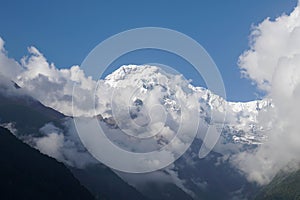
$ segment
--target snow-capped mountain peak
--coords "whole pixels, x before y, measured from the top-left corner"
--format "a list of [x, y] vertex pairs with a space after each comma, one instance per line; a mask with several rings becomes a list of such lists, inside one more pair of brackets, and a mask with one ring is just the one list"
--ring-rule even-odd
[[[268, 99], [246, 102], [228, 102], [223, 98], [202, 87], [196, 87], [192, 85], [181, 75], [176, 75], [168, 73], [156, 66], [145, 65], [141, 66], [133, 65], [127, 65], [121, 67], [115, 71], [104, 79], [104, 84], [114, 89], [113, 104], [117, 107], [119, 111], [129, 106], [130, 119], [145, 127], [150, 124], [149, 112], [153, 105], [161, 105], [167, 113], [167, 116], [172, 116], [173, 124], [179, 124], [180, 114], [182, 103], [188, 104], [188, 97], [193, 96], [197, 98], [199, 103], [199, 111], [200, 121], [204, 126], [215, 125], [219, 127], [227, 141], [232, 142], [256, 144], [262, 142], [263, 137], [261, 132], [264, 128], [257, 125], [257, 117], [260, 112], [273, 106], [271, 100], [266, 100]], [[102, 114], [107, 117], [114, 118], [112, 109], [109, 108]], [[116, 123], [124, 122], [124, 120], [116, 120]], [[221, 117], [213, 119], [212, 115]], [[163, 117], [156, 120], [166, 120]], [[118, 113], [118, 117], [125, 115]], [[222, 116], [226, 116], [224, 121]], [[139, 101], [139, 105], [135, 104]], [[156, 115], [159, 116], [159, 111]]]
[[[147, 82], [157, 82], [159, 81], [160, 71], [161, 71], [158, 67], [154, 66], [145, 65], [141, 67], [142, 66], [132, 65], [126, 65], [121, 67], [109, 75], [105, 78], [105, 83], [111, 86], [112, 87], [117, 87], [115, 86], [121, 87], [125, 87], [129, 85], [134, 85], [142, 80], [147, 80]], [[121, 83], [123, 84], [118, 84]]]

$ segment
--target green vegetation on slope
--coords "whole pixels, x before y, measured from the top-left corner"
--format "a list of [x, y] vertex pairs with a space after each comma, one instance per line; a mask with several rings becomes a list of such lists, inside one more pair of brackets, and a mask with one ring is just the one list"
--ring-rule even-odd
[[276, 176], [268, 185], [264, 187], [260, 193], [256, 198], [256, 200], [300, 200], [300, 170], [298, 170], [298, 171], [287, 174], [288, 173], [281, 173]]

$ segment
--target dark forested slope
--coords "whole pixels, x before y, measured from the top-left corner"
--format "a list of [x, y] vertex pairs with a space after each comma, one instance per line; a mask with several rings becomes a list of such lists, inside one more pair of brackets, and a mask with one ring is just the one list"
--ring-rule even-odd
[[6, 129], [0, 127], [0, 189], [1, 187], [0, 199], [5, 199], [42, 200], [52, 199], [61, 200], [71, 199], [73, 200], [80, 199], [89, 200], [94, 198], [79, 182], [65, 166], [54, 159], [42, 154], [38, 151], [25, 144], [18, 139]]

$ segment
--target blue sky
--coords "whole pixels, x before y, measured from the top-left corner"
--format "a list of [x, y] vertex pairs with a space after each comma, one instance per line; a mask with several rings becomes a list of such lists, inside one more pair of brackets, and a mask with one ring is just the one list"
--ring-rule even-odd
[[[250, 81], [242, 79], [237, 64], [238, 56], [248, 48], [248, 37], [252, 24], [257, 24], [267, 17], [275, 18], [284, 12], [288, 13], [297, 5], [297, 0], [241, 0], [213, 1], [209, 0], [193, 1], [84, 1], [34, 1], [1, 0], [0, 6], [0, 35], [6, 42], [6, 48], [10, 56], [19, 59], [27, 52], [26, 48], [32, 45], [38, 48], [50, 62], [54, 62], [58, 68], [66, 68], [76, 64], [79, 65], [91, 50], [99, 43], [109, 37], [122, 31], [134, 28], [149, 26], [165, 27], [179, 31], [191, 37], [197, 41], [207, 50], [218, 66], [225, 84], [228, 100], [237, 101], [246, 101], [256, 99], [257, 91]], [[168, 54], [157, 51], [146, 51], [144, 52], [137, 52], [123, 57], [114, 63], [117, 66], [121, 64], [149, 62], [164, 62], [163, 64], [173, 65], [188, 78], [192, 78], [195, 85], [203, 84], [199, 77], [194, 75], [192, 69], [182, 60], [176, 59]]]

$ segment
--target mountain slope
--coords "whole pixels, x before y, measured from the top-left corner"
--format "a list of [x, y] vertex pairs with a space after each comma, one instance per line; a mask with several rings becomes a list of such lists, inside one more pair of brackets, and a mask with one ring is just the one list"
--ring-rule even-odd
[[60, 125], [61, 121], [65, 116], [57, 111], [51, 108], [45, 106], [38, 101], [31, 97], [27, 95], [22, 93], [21, 89], [14, 85], [9, 85], [10, 89], [14, 89], [14, 93], [11, 95], [7, 95], [9, 92], [9, 90], [0, 90], [0, 123], [11, 123], [11, 122], [15, 123], [15, 127], [17, 130], [21, 130], [20, 134], [25, 135], [31, 134], [32, 135], [38, 135], [39, 129], [47, 123], [51, 122], [58, 126]]
[[1, 187], [0, 199], [28, 199], [33, 200], [48, 199], [50, 200], [55, 199], [60, 200], [71, 199], [76, 199], [80, 200], [82, 199], [89, 200], [94, 198], [84, 187], [80, 185], [79, 181], [75, 179], [71, 173], [63, 164], [58, 162], [54, 159], [44, 155], [20, 141], [7, 130], [0, 127], [0, 189]]
[[92, 165], [87, 167], [83, 169], [73, 168], [71, 167], [70, 169], [76, 178], [78, 178], [83, 185], [90, 190], [90, 192], [97, 198], [95, 199], [100, 199], [100, 197], [104, 197], [108, 199], [115, 200], [125, 199], [140, 200], [146, 200], [147, 198], [140, 193], [134, 188], [126, 183], [119, 177], [109, 168], [101, 164]]
[[[155, 173], [151, 176], [138, 175], [139, 181], [137, 188], [148, 197], [155, 196], [159, 199], [174, 199], [174, 196], [180, 199], [185, 199], [178, 196], [178, 188], [197, 199], [231, 199], [237, 196], [244, 198], [239, 193], [249, 196], [252, 191], [258, 190], [254, 185], [248, 182], [246, 178], [242, 175], [227, 161], [222, 161], [222, 156], [238, 152], [242, 149], [253, 148], [262, 143], [264, 139], [263, 128], [257, 125], [257, 119], [258, 113], [272, 106], [272, 102], [268, 100], [255, 101], [243, 103], [239, 102], [227, 102], [226, 100], [206, 89], [192, 86], [180, 78], [163, 72], [162, 70], [154, 66], [140, 66], [130, 65], [128, 66], [123, 66], [105, 78], [104, 83], [109, 89], [113, 91], [112, 98], [113, 103], [98, 104], [102, 111], [100, 121], [105, 122], [107, 126], [102, 127], [105, 131], [110, 139], [122, 147], [129, 150], [131, 146], [138, 152], [146, 151], [154, 146], [160, 148], [169, 137], [162, 132], [157, 143], [150, 141], [148, 146], [141, 142], [134, 142], [132, 138], [123, 137], [122, 130], [138, 130], [134, 133], [134, 137], [140, 134], [149, 133], [148, 129], [144, 129], [144, 127], [151, 127], [148, 117], [153, 105], [159, 105], [167, 114], [166, 120], [162, 121], [164, 126], [175, 133], [181, 122], [183, 114], [183, 106], [193, 104], [188, 97], [192, 96], [198, 99], [200, 110], [200, 126], [198, 135], [191, 146], [189, 151], [174, 163], [174, 167], [167, 167], [167, 170], [171, 171], [170, 177], [176, 179], [172, 183], [176, 183], [177, 189], [165, 190], [158, 186], [162, 183], [160, 179], [153, 181], [151, 177], [155, 177]], [[198, 159], [198, 153], [201, 146], [203, 137], [207, 129], [210, 125], [215, 126], [221, 133], [220, 138], [213, 151], [204, 159]], [[133, 185], [137, 185], [134, 180], [127, 175], [124, 179]], [[223, 117], [227, 110], [227, 118], [223, 122]], [[140, 129], [135, 128], [135, 124], [140, 124]], [[122, 108], [126, 108], [127, 105], [129, 109], [122, 112]], [[99, 93], [101, 100], [106, 99]], [[150, 189], [149, 182], [153, 183]], [[163, 197], [164, 192], [168, 194]], [[190, 131], [186, 131], [187, 136]], [[214, 113], [215, 118], [211, 117]], [[105, 121], [110, 119], [109, 123]]]
[[[34, 98], [22, 93], [22, 88], [17, 87], [16, 85], [9, 81], [6, 86], [0, 85], [0, 123], [13, 123], [13, 128], [17, 129], [16, 135], [22, 139], [29, 138], [29, 144], [34, 145], [30, 140], [45, 137], [45, 133], [41, 133], [40, 129], [47, 123], [51, 123], [62, 130], [64, 135], [67, 128], [64, 126], [65, 116], [59, 112], [51, 108], [45, 106]], [[70, 168], [75, 177], [77, 177], [81, 183], [83, 185], [93, 193], [99, 200], [104, 196], [108, 199], [121, 199], [125, 194], [132, 199], [145, 199], [140, 193], [121, 179], [111, 170], [99, 164], [88, 168], [77, 168], [69, 166], [65, 163], [66, 166]], [[18, 148], [16, 148], [16, 153], [22, 153], [18, 152]], [[80, 149], [82, 148], [78, 147], [76, 148]]]
[[290, 173], [281, 173], [276, 176], [267, 186], [265, 186], [256, 198], [256, 200], [300, 200], [300, 170], [298, 170], [298, 171]]
[[[104, 118], [108, 118], [122, 116], [126, 116], [127, 110], [124, 114], [116, 110], [126, 106], [130, 107], [130, 115], [126, 118], [140, 124], [148, 124], [147, 111], [151, 110], [151, 106], [160, 105], [166, 113], [174, 118], [173, 122], [178, 123], [183, 110], [182, 101], [186, 105], [196, 103], [191, 101], [187, 96], [193, 96], [199, 101], [199, 107], [200, 123], [204, 128], [210, 125], [216, 126], [220, 129], [225, 128], [221, 136], [228, 143], [251, 144], [261, 144], [265, 139], [263, 131], [266, 127], [257, 126], [257, 117], [259, 113], [273, 107], [272, 101], [268, 99], [246, 102], [228, 102], [222, 97], [215, 94], [208, 89], [193, 86], [181, 76], [168, 73], [159, 67], [146, 65], [139, 66], [135, 65], [124, 65], [106, 77], [103, 81], [104, 85], [109, 89], [106, 90], [114, 92], [106, 94], [107, 96], [103, 97], [102, 93], [104, 89], [100, 90], [101, 103], [98, 104], [100, 113]], [[122, 129], [122, 120], [118, 119], [114, 119]], [[110, 104], [111, 98], [106, 97], [112, 97], [114, 107]], [[126, 101], [129, 105], [124, 104], [124, 97]], [[121, 98], [114, 94], [118, 94], [123, 97]], [[138, 101], [141, 105], [136, 105]], [[125, 125], [129, 123], [127, 119]]]
[[[127, 118], [121, 118], [123, 123], [127, 120], [142, 125], [138, 134], [156, 129], [145, 129], [157, 126], [150, 126], [149, 114], [153, 105], [158, 105], [165, 110], [167, 119], [164, 125], [175, 133], [180, 126], [182, 113], [180, 109], [193, 102], [184, 100], [192, 95], [199, 101], [199, 113], [201, 127], [195, 141], [185, 155], [174, 163], [174, 168], [170, 167], [165, 170], [171, 170], [168, 179], [176, 179], [163, 184], [159, 179], [152, 181], [152, 176], [139, 175], [138, 179], [143, 186], [139, 187], [125, 178], [120, 179], [112, 170], [101, 165], [96, 165], [83, 169], [73, 168], [68, 166], [81, 183], [97, 197], [107, 197], [113, 199], [122, 199], [124, 195], [131, 199], [143, 199], [141, 193], [149, 198], [158, 199], [188, 199], [191, 195], [197, 199], [231, 199], [237, 191], [247, 190], [253, 186], [248, 184], [246, 178], [242, 176], [227, 163], [218, 162], [222, 159], [222, 154], [229, 154], [261, 143], [264, 138], [260, 127], [256, 126], [256, 118], [260, 110], [267, 109], [271, 103], [263, 100], [244, 103], [235, 103], [229, 102], [206, 89], [192, 86], [180, 78], [165, 74], [156, 67], [150, 66], [124, 66], [107, 77], [100, 86], [106, 88], [109, 94], [133, 94], [128, 98], [132, 104]], [[64, 116], [55, 110], [46, 107], [30, 97], [11, 95], [12, 96], [2, 95], [0, 99], [0, 122], [15, 122], [18, 131], [27, 134], [39, 133], [41, 127], [47, 123], [52, 122], [66, 135], [65, 127], [61, 123]], [[124, 144], [124, 148], [131, 145], [141, 152], [150, 150], [154, 147], [160, 148], [172, 136], [161, 133], [163, 137], [149, 142], [149, 146], [143, 143], [135, 142], [130, 138], [120, 137], [119, 133], [122, 127], [115, 123], [112, 107], [110, 103], [111, 97], [101, 90], [99, 94], [101, 102], [95, 106], [99, 109], [99, 119], [107, 129], [107, 135], [117, 142]], [[209, 125], [215, 125], [221, 132], [221, 136], [213, 152], [205, 159], [199, 160], [198, 155], [199, 149], [202, 144], [203, 137]], [[123, 96], [114, 98], [115, 104], [122, 108]], [[222, 128], [223, 122], [222, 117], [227, 109], [227, 117], [224, 130]], [[140, 192], [135, 191], [130, 185], [134, 185]], [[181, 93], [177, 95], [176, 91], [180, 89]], [[32, 136], [44, 137], [44, 135], [34, 135]], [[214, 119], [211, 114], [216, 115]], [[192, 131], [187, 130], [186, 134]], [[118, 113], [121, 117], [123, 113]], [[130, 125], [135, 123], [127, 123]]]

